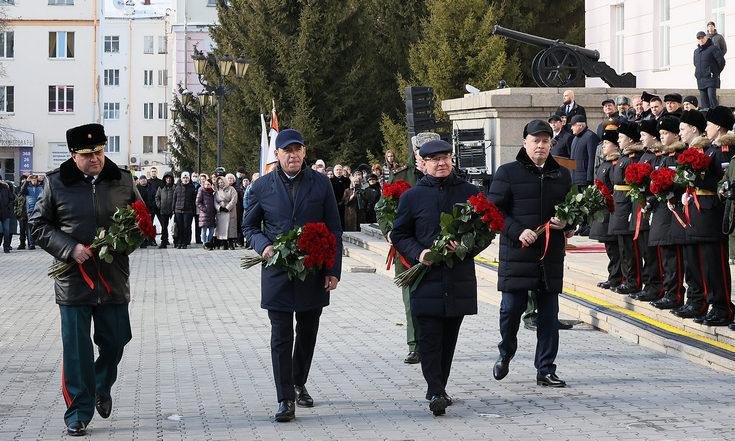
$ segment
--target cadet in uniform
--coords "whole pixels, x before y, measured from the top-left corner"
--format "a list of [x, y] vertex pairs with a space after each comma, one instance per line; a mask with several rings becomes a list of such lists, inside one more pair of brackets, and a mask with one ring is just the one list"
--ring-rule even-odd
[[[74, 269], [55, 280], [56, 301], [60, 308], [63, 351], [62, 372], [62, 392], [67, 408], [64, 418], [69, 436], [83, 436], [96, 408], [102, 418], [108, 418], [112, 409], [111, 389], [117, 377], [117, 367], [122, 357], [125, 344], [131, 339], [128, 305], [130, 298], [128, 255], [115, 254], [112, 263], [100, 261], [87, 246], [92, 242], [98, 227], [110, 227], [115, 209], [125, 207], [141, 198], [134, 187], [130, 172], [121, 169], [103, 154], [107, 138], [101, 125], [90, 124], [68, 129], [66, 136], [71, 158], [61, 164], [60, 168], [48, 173], [44, 189], [29, 220], [32, 234], [37, 244], [59, 261], [79, 263], [92, 281], [85, 281], [80, 270]], [[98, 345], [99, 355], [95, 361], [90, 328], [94, 320], [94, 342]]]

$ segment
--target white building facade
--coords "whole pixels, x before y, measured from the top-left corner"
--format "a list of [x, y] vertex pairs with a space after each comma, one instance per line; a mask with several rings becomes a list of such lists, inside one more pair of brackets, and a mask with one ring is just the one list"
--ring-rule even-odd
[[170, 110], [172, 98], [178, 81], [196, 93], [201, 89], [194, 72], [191, 56], [194, 44], [208, 52], [213, 47], [208, 28], [217, 22], [216, 0], [0, 0], [0, 7], [7, 18], [6, 27], [0, 35], [0, 175], [17, 182], [21, 174], [50, 171], [69, 157], [65, 134], [67, 128], [92, 122], [104, 124], [109, 140], [106, 154], [120, 166], [143, 172], [155, 165], [161, 172], [170, 169], [169, 135], [171, 127]]
[[[600, 60], [606, 62], [619, 73], [630, 72], [637, 76], [637, 88], [696, 88], [696, 81], [694, 77], [693, 52], [697, 44], [696, 35], [698, 31], [706, 31], [706, 22], [715, 21], [717, 30], [731, 46], [735, 48], [735, 0], [585, 0], [585, 47], [600, 51]], [[721, 88], [735, 88], [735, 49], [731, 49], [726, 54], [727, 65], [721, 76]], [[587, 78], [586, 85], [590, 87], [607, 87], [600, 78]]]

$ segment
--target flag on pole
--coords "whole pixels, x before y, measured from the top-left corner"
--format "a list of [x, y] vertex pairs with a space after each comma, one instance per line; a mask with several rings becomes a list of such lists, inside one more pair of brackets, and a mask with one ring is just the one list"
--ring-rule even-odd
[[268, 133], [265, 122], [264, 115], [261, 113], [260, 117], [261, 121], [261, 140], [260, 145], [261, 147], [259, 172], [261, 175], [265, 174], [266, 166], [268, 158], [269, 146]]
[[268, 150], [264, 169], [264, 173], [267, 173], [275, 169], [277, 161], [276, 154], [276, 146], [275, 142], [279, 131], [279, 125], [274, 100], [272, 109], [271, 118], [270, 130], [269, 134], [270, 138], [270, 142]]

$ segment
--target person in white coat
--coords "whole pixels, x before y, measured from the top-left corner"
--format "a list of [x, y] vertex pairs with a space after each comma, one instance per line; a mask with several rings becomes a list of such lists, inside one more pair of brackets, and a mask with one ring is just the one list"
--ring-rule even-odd
[[236, 209], [238, 194], [236, 190], [232, 185], [236, 180], [235, 175], [229, 174], [224, 177], [217, 177], [217, 189], [215, 193], [216, 225], [215, 236], [219, 244], [222, 244], [225, 250], [230, 249], [234, 249], [234, 243], [237, 238], [237, 211]]

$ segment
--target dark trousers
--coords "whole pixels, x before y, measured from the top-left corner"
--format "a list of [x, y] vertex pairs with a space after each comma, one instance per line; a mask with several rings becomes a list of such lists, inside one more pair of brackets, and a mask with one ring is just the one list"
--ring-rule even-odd
[[[537, 343], [534, 364], [537, 370], [538, 375], [545, 375], [557, 371], [554, 362], [558, 352], [559, 336], [558, 307], [558, 294], [543, 290], [539, 290], [536, 297], [538, 313], [537, 320]], [[528, 291], [517, 291], [515, 292], [503, 292], [500, 308], [500, 331], [502, 339], [498, 346], [501, 357], [506, 360], [512, 360], [517, 350], [517, 335], [522, 314], [527, 307], [528, 297]]]
[[12, 237], [12, 232], [10, 229], [11, 220], [12, 219], [8, 218], [0, 221], [0, 243], [2, 243], [4, 250], [10, 250], [11, 243]]
[[27, 218], [23, 218], [25, 219], [20, 219], [18, 220], [19, 228], [19, 238], [21, 248], [26, 246], [26, 240], [28, 233], [28, 229], [27, 225], [28, 223]]
[[[321, 308], [313, 310], [298, 312], [267, 311], [271, 324], [271, 352], [273, 371], [277, 394], [277, 398], [279, 402], [284, 400], [295, 401], [294, 385], [304, 386], [307, 381], [317, 337], [320, 316], [322, 312]], [[295, 336], [293, 323], [295, 314], [296, 321]]]
[[702, 259], [702, 252], [701, 245], [697, 244], [688, 244], [683, 246], [683, 251], [685, 266], [685, 278], [687, 286], [686, 297], [687, 303], [695, 305], [704, 309], [707, 293], [707, 288], [704, 283], [705, 281], [705, 271]]
[[648, 242], [648, 231], [641, 231], [638, 239], [635, 241], [639, 251], [643, 256], [642, 276], [643, 290], [648, 294], [655, 294], [660, 298], [663, 294], [663, 271], [659, 256], [659, 251], [658, 246], [647, 246]]
[[163, 215], [159, 214], [159, 219], [161, 226], [161, 243], [166, 245], [170, 244], [169, 239], [169, 223], [172, 215]]
[[608, 271], [608, 282], [613, 286], [619, 285], [622, 281], [622, 276], [620, 264], [620, 252], [618, 244], [616, 241], [610, 241], [608, 242], [604, 242], [605, 250], [609, 260], [607, 269]]
[[665, 297], [675, 301], [678, 304], [682, 304], [684, 299], [684, 290], [683, 283], [684, 267], [682, 245], [663, 245], [659, 247], [661, 264], [663, 273], [663, 289]]
[[446, 393], [446, 386], [450, 373], [452, 361], [461, 324], [464, 316], [452, 317], [417, 316], [416, 320], [419, 326], [419, 352], [422, 371], [427, 384], [426, 398], [430, 400], [434, 396]]
[[711, 305], [713, 309], [720, 313], [725, 314], [728, 318], [732, 318], [734, 313], [731, 298], [731, 276], [728, 261], [728, 248], [727, 239], [716, 242], [703, 242], [699, 244], [685, 246], [686, 258], [699, 259], [699, 271], [693, 271], [693, 276], [702, 287], [703, 297], [689, 297], [687, 301], [699, 306], [705, 302]]
[[175, 213], [176, 232], [175, 243], [182, 245], [189, 245], [191, 242], [191, 235], [192, 233], [191, 228], [193, 217], [193, 213]]
[[199, 224], [199, 218], [197, 215], [193, 215], [193, 217], [195, 228], [195, 241], [198, 245], [202, 243], [201, 238], [201, 228]]
[[641, 253], [637, 245], [633, 240], [633, 234], [628, 235], [618, 235], [618, 247], [619, 245], [621, 271], [623, 276], [623, 280], [626, 285], [634, 286], [640, 289], [642, 280], [641, 277]]
[[[95, 394], [108, 398], [117, 376], [117, 367], [123, 355], [123, 348], [131, 338], [128, 304], [104, 304], [95, 306], [70, 306], [60, 305], [62, 342], [63, 346], [62, 377], [62, 392], [67, 408], [64, 419], [67, 424], [76, 421], [87, 423], [93, 418], [95, 406]], [[94, 319], [94, 343], [98, 346], [99, 356], [95, 361], [90, 328]]]
[[35, 247], [35, 243], [33, 239], [30, 225], [27, 221], [25, 222], [26, 228], [26, 235], [28, 248], [30, 248]]
[[707, 87], [709, 88], [699, 89], [700, 93], [700, 103], [699, 101], [700, 108], [706, 109], [716, 107], [718, 104], [716, 93], [717, 89], [713, 87]]

